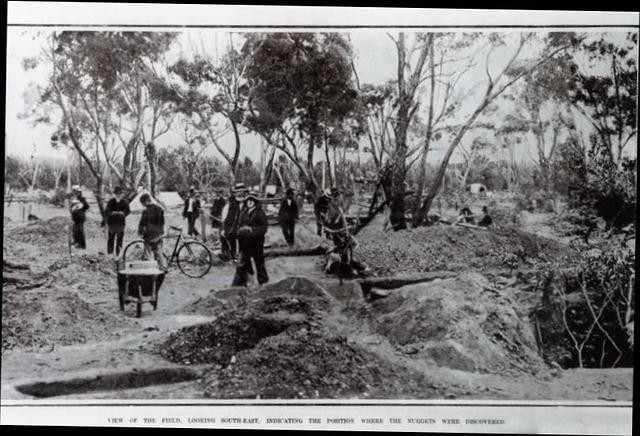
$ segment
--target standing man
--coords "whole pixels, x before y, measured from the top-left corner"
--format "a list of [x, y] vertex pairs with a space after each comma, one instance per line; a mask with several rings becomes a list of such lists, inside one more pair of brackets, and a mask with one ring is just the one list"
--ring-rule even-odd
[[189, 190], [189, 194], [185, 202], [183, 212], [183, 217], [187, 219], [188, 225], [188, 234], [191, 236], [199, 236], [199, 233], [195, 227], [195, 221], [199, 218], [201, 206], [200, 201], [196, 196], [194, 187], [192, 186]]
[[295, 223], [299, 217], [298, 206], [296, 201], [295, 201], [293, 189], [289, 188], [286, 192], [286, 196], [281, 203], [278, 215], [279, 220], [285, 240], [289, 246], [293, 246], [295, 238]]
[[238, 239], [240, 251], [240, 258], [232, 284], [232, 286], [246, 286], [249, 273], [253, 271], [251, 264], [252, 258], [255, 263], [258, 283], [261, 284], [268, 282], [269, 278], [266, 270], [264, 258], [264, 241], [268, 226], [267, 216], [259, 203], [257, 193], [251, 192], [247, 196], [238, 221]]
[[84, 230], [84, 223], [86, 220], [86, 212], [89, 208], [89, 206], [81, 191], [80, 187], [77, 185], [72, 186], [73, 197], [74, 197], [71, 203], [71, 215], [73, 223], [72, 230], [72, 236], [74, 247], [81, 249], [86, 249], [86, 242]]
[[146, 259], [152, 253], [161, 270], [166, 270], [167, 266], [162, 251], [164, 231], [164, 226], [165, 222], [163, 209], [159, 206], [152, 203], [151, 198], [148, 194], [144, 194], [140, 197], [140, 201], [145, 208], [143, 212], [139, 223], [138, 232], [139, 236], [145, 241], [144, 256]]
[[108, 230], [107, 253], [110, 255], [114, 253], [114, 244], [115, 246], [115, 255], [118, 256], [122, 247], [123, 240], [126, 221], [126, 217], [130, 212], [129, 204], [123, 197], [122, 187], [117, 186], [114, 190], [114, 198], [110, 199], [106, 206], [105, 214]]
[[220, 233], [222, 257], [226, 260], [232, 260], [236, 258], [237, 232], [237, 227], [240, 211], [241, 204], [244, 200], [247, 190], [244, 183], [236, 183], [234, 187], [230, 190], [229, 201], [223, 208], [221, 215], [221, 229]]
[[212, 225], [213, 229], [222, 227], [222, 223], [221, 218], [223, 209], [226, 204], [226, 202], [223, 196], [223, 191], [220, 189], [216, 190], [217, 197], [213, 200], [211, 210]]

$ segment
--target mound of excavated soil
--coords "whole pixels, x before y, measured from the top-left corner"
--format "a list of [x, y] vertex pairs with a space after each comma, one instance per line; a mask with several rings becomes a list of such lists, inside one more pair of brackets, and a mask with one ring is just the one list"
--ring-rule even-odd
[[[253, 347], [264, 338], [280, 334], [286, 330], [318, 325], [320, 319], [325, 316], [329, 306], [330, 297], [322, 288], [303, 278], [289, 278], [262, 288], [254, 294], [242, 297], [242, 301], [235, 301], [229, 305], [221, 304], [218, 318], [211, 323], [183, 328], [170, 336], [160, 349], [160, 354], [168, 360], [185, 364], [204, 363], [214, 363], [226, 365], [237, 352]], [[241, 300], [240, 296], [233, 295], [242, 292], [238, 289], [231, 289], [232, 294], [225, 297], [227, 301], [232, 299]], [[200, 301], [193, 307], [210, 307]], [[213, 301], [224, 301], [213, 296]]]
[[73, 293], [59, 288], [45, 287], [27, 291], [2, 289], [2, 352], [18, 347], [23, 348], [51, 348], [57, 345], [67, 345], [107, 339], [118, 335], [125, 328], [134, 326], [136, 322], [99, 309]]
[[[45, 247], [48, 252], [58, 252], [68, 250], [69, 227], [72, 223], [70, 218], [62, 217], [55, 217], [50, 219], [31, 222], [27, 225], [15, 228], [5, 234], [5, 239], [33, 245], [40, 248]], [[84, 226], [86, 238], [90, 238], [96, 235], [104, 235], [104, 231], [97, 220], [88, 218]]]
[[321, 329], [312, 331], [304, 328], [272, 336], [258, 343], [256, 347], [240, 352], [237, 356], [237, 361], [224, 368], [211, 370], [205, 379], [205, 395], [214, 398], [348, 398], [353, 397], [384, 398], [388, 397], [401, 398], [413, 397], [428, 398], [442, 396], [442, 392], [422, 374], [392, 364], [376, 355], [348, 342], [346, 338]]
[[386, 297], [374, 301], [367, 312], [357, 314], [362, 320], [367, 320], [374, 331], [385, 336], [403, 352], [415, 358], [433, 361], [438, 365], [467, 371], [494, 372], [516, 371], [536, 374], [545, 365], [539, 353], [531, 324], [527, 318], [518, 314], [514, 300], [507, 294], [493, 286], [485, 277], [477, 273], [463, 273], [455, 278], [405, 286], [394, 290]]
[[458, 226], [437, 225], [430, 227], [425, 227], [395, 232], [381, 232], [377, 227], [370, 229], [366, 228], [357, 235], [358, 245], [355, 251], [355, 257], [364, 262], [378, 275], [394, 275], [400, 273], [421, 272], [441, 270], [456, 271], [465, 271], [470, 269], [515, 268], [534, 261], [552, 260], [562, 254], [562, 248], [557, 242], [513, 229], [501, 228], [487, 230], [471, 229]]
[[[532, 327], [527, 315], [516, 310], [516, 303], [506, 288], [500, 290], [481, 274], [469, 272], [454, 277], [410, 285], [378, 293], [375, 299], [355, 298], [356, 287], [341, 293], [334, 289], [330, 292], [304, 278], [289, 278], [238, 297], [239, 288], [223, 290], [206, 298], [218, 300], [218, 316], [213, 322], [181, 329], [160, 346], [160, 354], [169, 360], [183, 364], [206, 363], [212, 364], [204, 380], [206, 396], [217, 398], [311, 398], [387, 397], [428, 398], [440, 395], [440, 388], [426, 377], [430, 372], [417, 373], [416, 368], [422, 365], [426, 368], [443, 367], [465, 371], [519, 375], [536, 374], [547, 367], [539, 354]], [[363, 336], [384, 337], [389, 351], [382, 353], [357, 340]], [[227, 304], [235, 298], [234, 305]]]
[[[315, 221], [306, 221], [304, 222], [298, 222], [295, 227], [295, 247], [302, 248], [309, 248], [324, 244], [328, 244], [326, 238], [317, 235]], [[278, 226], [272, 226], [267, 233], [265, 243], [273, 247], [285, 247], [287, 245], [280, 227]]]

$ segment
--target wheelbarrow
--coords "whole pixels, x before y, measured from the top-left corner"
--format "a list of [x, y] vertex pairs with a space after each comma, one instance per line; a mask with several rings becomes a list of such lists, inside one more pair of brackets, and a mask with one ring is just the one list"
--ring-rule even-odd
[[159, 290], [165, 278], [166, 271], [160, 270], [156, 261], [126, 261], [126, 251], [117, 263], [118, 267], [117, 276], [119, 301], [120, 309], [124, 312], [126, 303], [136, 303], [136, 316], [141, 317], [143, 303], [150, 303], [155, 311], [157, 308]]

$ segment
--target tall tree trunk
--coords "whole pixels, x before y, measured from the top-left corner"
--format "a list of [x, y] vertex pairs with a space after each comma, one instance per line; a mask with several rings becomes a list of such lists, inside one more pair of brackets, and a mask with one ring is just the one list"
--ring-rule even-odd
[[231, 119], [231, 123], [234, 134], [235, 144], [235, 148], [232, 160], [230, 163], [232, 172], [235, 176], [237, 168], [239, 157], [241, 146], [240, 135], [238, 127], [236, 123]]
[[37, 177], [40, 165], [39, 161], [37, 160], [35, 160], [35, 165], [31, 181], [30, 186], [30, 191], [32, 191], [36, 188], [35, 187], [37, 181]]
[[275, 147], [270, 147], [268, 160], [262, 171], [260, 186], [260, 192], [264, 195], [267, 186], [271, 177], [273, 171], [275, 154]]
[[453, 153], [470, 127], [483, 110], [489, 103], [491, 101], [485, 98], [483, 102], [474, 112], [457, 134], [447, 150], [440, 164], [433, 183], [428, 192], [423, 202], [421, 209], [422, 216], [427, 216], [433, 201], [439, 190], [442, 184], [449, 161]]
[[[435, 82], [435, 69], [434, 60], [433, 39], [431, 39], [431, 46], [429, 59], [430, 81], [430, 94], [428, 114], [426, 134], [424, 140], [423, 150], [420, 163], [417, 193], [418, 198], [421, 199], [426, 183], [426, 165], [428, 152], [430, 147], [433, 127], [433, 117], [434, 113], [433, 108], [434, 104]], [[416, 227], [423, 223], [424, 217], [421, 212], [420, 201], [416, 201], [414, 210], [413, 211], [413, 226]]]
[[155, 144], [151, 142], [148, 142], [145, 148], [145, 153], [148, 166], [148, 173], [149, 189], [152, 196], [156, 197], [157, 193], [157, 156]]

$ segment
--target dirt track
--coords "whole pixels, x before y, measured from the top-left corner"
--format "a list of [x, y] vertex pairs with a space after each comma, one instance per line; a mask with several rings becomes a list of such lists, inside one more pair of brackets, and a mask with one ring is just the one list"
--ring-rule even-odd
[[[632, 369], [600, 370], [556, 370], [537, 360], [518, 359], [518, 352], [535, 348], [528, 337], [511, 329], [523, 321], [520, 314], [506, 310], [523, 296], [506, 285], [493, 290], [481, 275], [414, 286], [389, 297], [369, 302], [360, 288], [348, 282], [342, 286], [322, 272], [322, 257], [273, 258], [266, 261], [272, 284], [288, 277], [303, 277], [317, 284], [316, 294], [307, 282], [277, 284], [239, 297], [238, 290], [226, 290], [234, 272], [233, 265], [217, 266], [202, 279], [190, 279], [172, 269], [161, 290], [158, 311], [144, 305], [142, 318], [136, 319], [132, 307], [121, 313], [118, 309], [114, 262], [99, 254], [104, 244], [102, 231], [95, 221], [88, 224], [89, 249], [68, 259], [63, 218], [45, 224], [4, 232], [3, 257], [31, 265], [27, 275], [51, 278], [44, 286], [27, 290], [3, 284], [2, 399], [57, 394], [56, 398], [252, 398], [404, 398], [599, 399], [631, 400]], [[471, 305], [440, 306], [436, 311], [433, 304], [455, 303], [447, 294], [452, 288], [463, 290], [460, 301], [483, 301], [481, 310]], [[474, 329], [465, 324], [472, 313], [480, 319], [497, 321], [480, 329], [486, 336], [470, 337]], [[190, 350], [197, 353], [189, 358], [185, 340], [202, 341], [202, 336], [211, 335], [205, 342], [219, 350], [204, 350], [201, 342]], [[319, 242], [310, 229], [303, 229], [302, 243]], [[270, 228], [269, 241], [276, 244], [281, 238], [279, 228]], [[514, 323], [503, 338], [498, 335], [502, 322]], [[502, 353], [507, 366], [492, 367]], [[413, 312], [423, 306], [422, 319]], [[503, 298], [492, 295], [503, 291]], [[44, 386], [38, 382], [58, 383]]]

